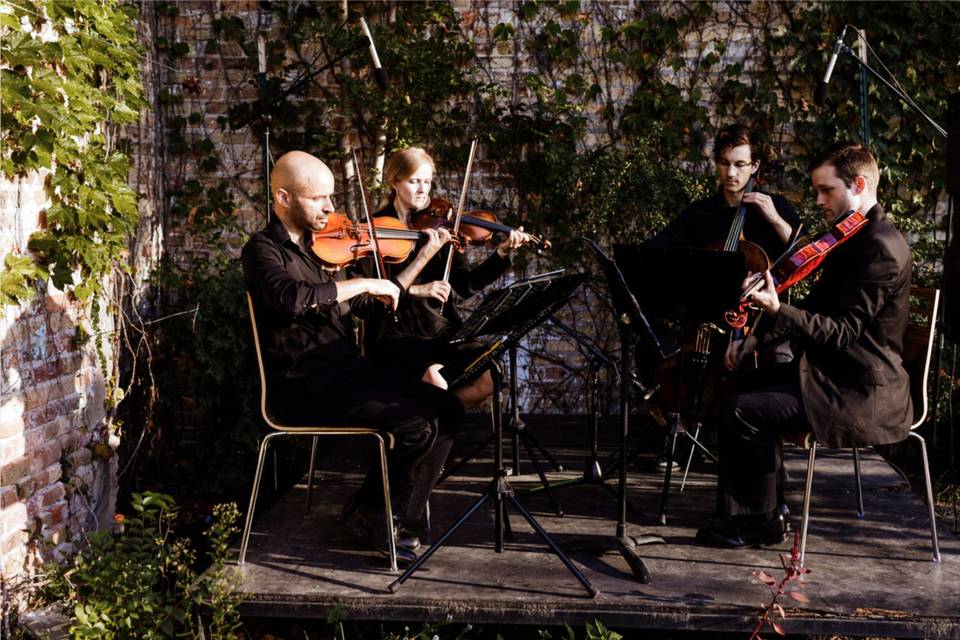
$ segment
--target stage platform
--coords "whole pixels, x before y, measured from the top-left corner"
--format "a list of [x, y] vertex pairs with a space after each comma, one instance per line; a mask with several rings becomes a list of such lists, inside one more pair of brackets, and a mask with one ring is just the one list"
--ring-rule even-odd
[[[440, 621], [548, 626], [566, 623], [577, 626], [596, 619], [615, 629], [724, 631], [749, 633], [771, 592], [751, 574], [757, 569], [782, 578], [780, 555], [789, 556], [792, 536], [782, 544], [758, 549], [722, 550], [697, 545], [693, 535], [713, 510], [715, 475], [709, 465], [697, 464], [682, 493], [676, 473], [668, 526], [655, 524], [662, 478], [652, 458], [641, 457], [629, 477], [629, 495], [640, 511], [628, 514], [630, 535], [659, 534], [667, 542], [638, 548], [654, 580], [646, 585], [637, 582], [614, 545], [616, 507], [612, 497], [596, 486], [571, 486], [557, 492], [567, 515], [558, 518], [544, 493], [524, 497], [523, 489], [538, 485], [530, 463], [523, 462], [520, 475], [510, 479], [520, 499], [601, 593], [592, 599], [517, 513], [510, 512], [515, 536], [498, 555], [494, 550], [493, 508], [483, 507], [394, 595], [386, 589], [395, 577], [386, 572], [386, 560], [364, 547], [339, 520], [340, 505], [360, 483], [362, 463], [369, 459], [363, 445], [339, 442], [321, 459], [313, 510], [305, 512], [305, 479], [257, 516], [245, 567], [235, 567], [244, 615], [259, 618], [324, 618], [334, 606], [354, 620]], [[960, 542], [942, 519], [939, 524], [942, 564], [932, 563], [926, 507], [894, 470], [872, 451], [862, 456], [866, 516], [857, 519], [851, 455], [823, 451], [818, 458], [806, 567], [812, 569], [802, 589], [811, 602], [802, 606], [786, 597], [781, 601], [787, 612], [786, 631], [791, 634], [942, 638], [960, 638]], [[432, 501], [434, 539], [470, 505], [488, 484], [492, 469], [492, 451], [487, 451], [437, 488]], [[569, 470], [548, 473], [554, 481], [580, 477], [587, 434], [582, 419], [550, 417], [527, 420], [532, 429]], [[794, 526], [799, 530], [806, 452], [787, 451], [788, 495]], [[652, 452], [662, 443], [662, 432], [636, 430]], [[604, 425], [605, 454], [610, 452], [617, 424]], [[468, 437], [481, 440], [488, 425], [480, 421]], [[609, 550], [583, 549], [584, 540]]]

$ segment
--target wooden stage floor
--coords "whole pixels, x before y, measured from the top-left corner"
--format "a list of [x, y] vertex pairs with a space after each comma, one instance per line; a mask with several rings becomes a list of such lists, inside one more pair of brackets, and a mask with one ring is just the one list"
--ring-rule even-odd
[[[245, 567], [235, 568], [245, 600], [241, 613], [260, 618], [323, 618], [337, 605], [349, 619], [551, 625], [599, 620], [616, 629], [683, 630], [749, 632], [770, 591], [751, 574], [760, 568], [778, 579], [783, 576], [779, 556], [789, 554], [792, 537], [781, 545], [747, 550], [720, 550], [697, 545], [693, 535], [713, 510], [715, 477], [709, 465], [697, 464], [683, 492], [674, 484], [668, 526], [655, 524], [663, 473], [643, 458], [629, 477], [629, 494], [639, 513], [628, 513], [629, 534], [658, 533], [667, 542], [638, 548], [653, 578], [651, 585], [637, 582], [614, 545], [616, 502], [595, 485], [565, 487], [557, 492], [567, 515], [558, 518], [543, 492], [525, 497], [522, 490], [538, 484], [531, 465], [521, 456], [523, 475], [510, 479], [519, 499], [560, 546], [587, 539], [608, 550], [571, 547], [568, 555], [600, 592], [593, 600], [515, 511], [510, 513], [515, 535], [502, 554], [494, 552], [494, 510], [485, 505], [394, 595], [386, 589], [395, 577], [386, 572], [386, 561], [363, 546], [339, 520], [340, 505], [359, 484], [367, 449], [339, 442], [321, 459], [312, 512], [305, 513], [305, 479], [269, 508], [259, 510]], [[803, 589], [811, 602], [799, 608], [785, 598], [789, 634], [960, 638], [960, 542], [942, 519], [939, 524], [942, 564], [933, 564], [926, 508], [897, 473], [872, 451], [862, 457], [866, 513], [862, 521], [856, 517], [851, 458], [849, 452], [820, 452], [818, 458], [807, 559], [810, 572]], [[492, 450], [488, 450], [438, 488], [432, 501], [435, 538], [465, 510], [487, 486], [492, 468]], [[552, 480], [579, 478], [583, 464], [584, 422], [554, 417], [528, 420], [531, 428], [570, 471], [548, 473]], [[803, 451], [787, 451], [788, 501], [798, 530], [806, 456]], [[614, 439], [617, 426], [604, 426], [605, 439]], [[483, 425], [471, 437], [482, 438]]]

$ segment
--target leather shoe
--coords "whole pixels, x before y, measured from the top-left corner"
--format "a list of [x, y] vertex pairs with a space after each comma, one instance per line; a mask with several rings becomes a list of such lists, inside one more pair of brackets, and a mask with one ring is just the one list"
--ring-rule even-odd
[[698, 542], [711, 546], [727, 548], [737, 548], [770, 544], [777, 544], [783, 542], [787, 528], [787, 521], [782, 514], [778, 513], [777, 517], [772, 520], [748, 516], [731, 518], [721, 524], [702, 528], [697, 531], [696, 538]]
[[[359, 537], [368, 542], [370, 546], [385, 556], [389, 556], [387, 536], [386, 520], [382, 511], [360, 505], [351, 499], [345, 504], [342, 514], [343, 519], [347, 526]], [[398, 564], [410, 564], [416, 561], [418, 555], [409, 546], [411, 542], [407, 537], [406, 542], [407, 546], [401, 546], [400, 541], [396, 539], [396, 529], [395, 532], [395, 547]], [[418, 547], [420, 541], [413, 537]]]
[[409, 532], [402, 524], [397, 516], [393, 516], [394, 525], [395, 543], [398, 548], [402, 548], [414, 551], [421, 546], [419, 538], [415, 535]]

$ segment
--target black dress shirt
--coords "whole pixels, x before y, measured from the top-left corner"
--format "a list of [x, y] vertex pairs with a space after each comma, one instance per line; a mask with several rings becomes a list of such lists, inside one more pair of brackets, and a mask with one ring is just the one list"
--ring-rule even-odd
[[352, 313], [373, 317], [384, 313], [385, 305], [369, 296], [357, 296], [346, 302], [338, 303], [336, 282], [347, 278], [345, 271], [332, 272], [323, 269], [306, 244], [311, 234], [305, 234], [301, 246], [295, 243], [276, 216], [263, 230], [252, 236], [242, 250], [242, 258], [246, 288], [253, 298], [267, 377], [274, 379], [289, 379], [328, 373], [335, 376], [335, 371], [357, 361], [360, 354], [356, 342]]
[[[738, 207], [728, 205], [719, 190], [714, 196], [694, 202], [689, 206], [663, 230], [650, 240], [648, 244], [660, 246], [680, 246], [702, 248], [716, 242], [724, 241], [729, 231]], [[777, 259], [786, 247], [784, 242], [776, 232], [772, 225], [752, 207], [748, 207], [746, 212], [743, 232], [745, 238], [763, 248], [771, 262]], [[775, 208], [782, 219], [794, 230], [799, 223], [799, 218], [787, 200], [777, 195], [770, 195]]]

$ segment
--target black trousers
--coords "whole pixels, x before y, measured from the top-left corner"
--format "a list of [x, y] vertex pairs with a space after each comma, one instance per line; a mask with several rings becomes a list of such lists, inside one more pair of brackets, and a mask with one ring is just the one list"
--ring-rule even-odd
[[766, 514], [776, 510], [783, 501], [782, 478], [782, 437], [790, 434], [803, 433], [809, 430], [803, 406], [796, 363], [785, 363], [762, 368], [744, 375], [738, 385], [738, 392], [729, 406], [719, 433], [719, 472], [717, 492], [717, 516], [723, 518], [742, 515]]
[[[388, 467], [394, 513], [412, 522], [419, 520], [452, 446], [464, 414], [463, 405], [455, 395], [426, 383], [397, 368], [379, 368], [362, 359], [330, 372], [297, 379], [271, 382], [270, 406], [275, 408], [278, 418], [291, 424], [307, 424], [373, 427], [392, 434], [395, 440], [394, 448], [388, 451]], [[372, 508], [382, 507], [383, 501], [379, 465], [373, 465], [356, 497], [362, 505]]]

